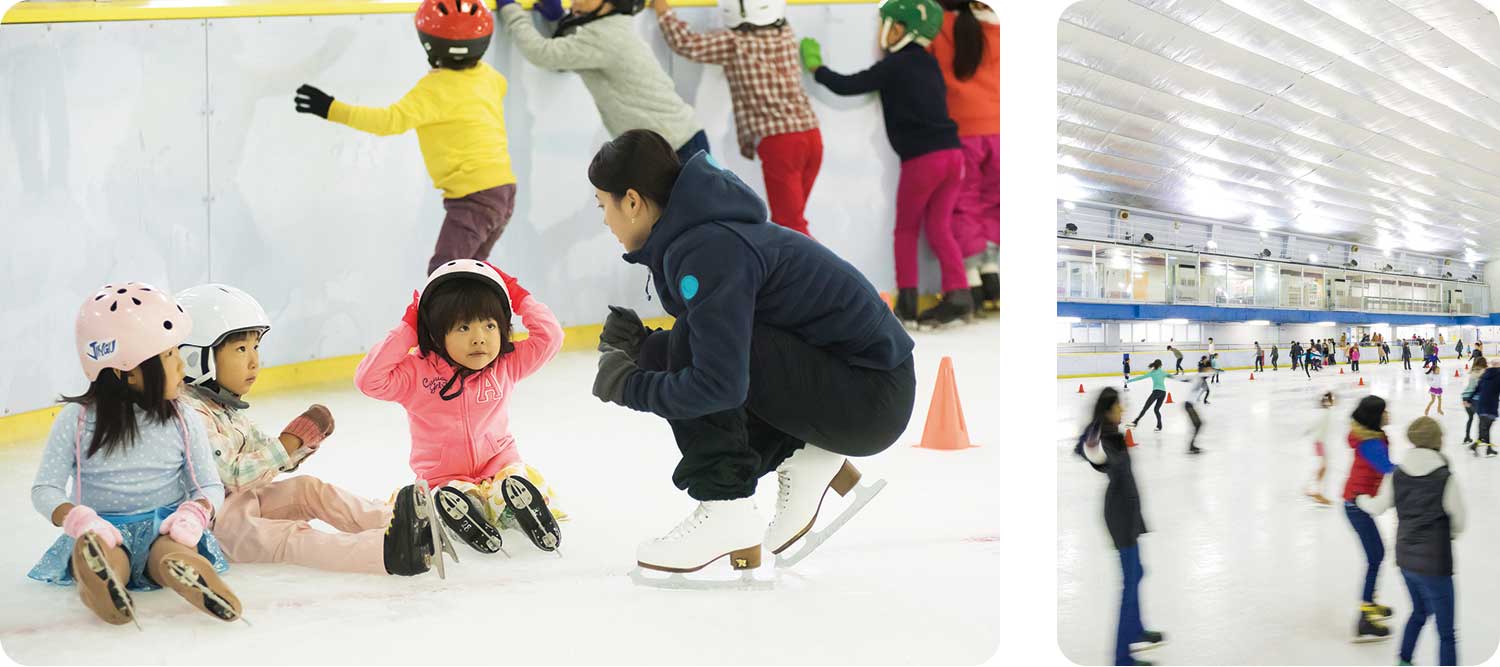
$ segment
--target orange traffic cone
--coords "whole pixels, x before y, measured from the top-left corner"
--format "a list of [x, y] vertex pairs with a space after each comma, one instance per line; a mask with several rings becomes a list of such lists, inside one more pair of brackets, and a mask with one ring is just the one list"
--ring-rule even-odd
[[881, 291], [883, 292], [879, 292], [882, 301], [886, 303], [889, 309], [894, 310], [894, 303], [889, 292], [885, 292]]
[[1170, 392], [1169, 392], [1166, 397], [1165, 404], [1169, 404], [1174, 403], [1174, 401]]
[[1128, 448], [1137, 446], [1135, 440], [1134, 442], [1132, 431], [1128, 428], [1125, 435], [1125, 442]]
[[922, 440], [917, 446], [921, 448], [941, 450], [963, 450], [974, 446], [970, 441], [957, 389], [951, 358], [944, 356], [941, 361], [936, 383], [925, 426]]
[[1340, 366], [1339, 373], [1340, 375], [1345, 374], [1344, 371], [1345, 370], [1341, 367]]
[[1456, 368], [1455, 371], [1454, 377], [1456, 378], [1460, 377], [1460, 373]]
[[1362, 377], [1359, 380], [1357, 387], [1358, 386], [1364, 386], [1364, 383]]
[[1077, 393], [1082, 394], [1086, 393], [1085, 391], [1082, 383], [1080, 383], [1078, 387]]
[[1255, 380], [1255, 376], [1253, 371], [1250, 375], [1249, 379], [1250, 381], [1254, 381]]

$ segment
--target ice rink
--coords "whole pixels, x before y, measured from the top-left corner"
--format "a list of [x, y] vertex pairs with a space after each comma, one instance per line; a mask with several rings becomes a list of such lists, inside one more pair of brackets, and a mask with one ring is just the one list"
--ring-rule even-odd
[[[1339, 501], [1352, 457], [1344, 439], [1331, 443], [1324, 494], [1340, 505], [1318, 509], [1301, 494], [1316, 468], [1312, 443], [1307, 435], [1321, 391], [1332, 389], [1339, 395], [1339, 432], [1347, 435], [1347, 416], [1361, 396], [1373, 393], [1387, 399], [1394, 461], [1410, 449], [1405, 427], [1423, 412], [1428, 394], [1418, 359], [1412, 371], [1401, 370], [1399, 359], [1386, 366], [1364, 361], [1357, 376], [1344, 365], [1307, 376], [1284, 365], [1276, 372], [1226, 371], [1201, 413], [1205, 423], [1197, 444], [1207, 450], [1196, 458], [1185, 453], [1191, 425], [1182, 406], [1191, 385], [1168, 382], [1174, 403], [1163, 407], [1164, 430], [1157, 434], [1149, 411], [1133, 434], [1138, 446], [1131, 451], [1149, 533], [1140, 540], [1145, 575], [1140, 595], [1146, 628], [1166, 632], [1170, 644], [1138, 657], [1161, 664], [1394, 664], [1411, 602], [1394, 560], [1395, 511], [1378, 519], [1388, 552], [1379, 579], [1378, 599], [1395, 609], [1391, 640], [1370, 644], [1350, 643], [1366, 562]], [[1057, 379], [1056, 453], [1058, 464], [1058, 637], [1065, 656], [1081, 664], [1110, 664], [1120, 595], [1120, 564], [1101, 517], [1105, 478], [1071, 453], [1098, 389], [1122, 384], [1116, 378]], [[1480, 664], [1494, 653], [1500, 633], [1500, 617], [1493, 613], [1500, 582], [1493, 570], [1500, 532], [1490, 510], [1500, 504], [1500, 459], [1476, 460], [1460, 444], [1466, 415], [1458, 397], [1468, 378], [1455, 378], [1451, 351], [1443, 362], [1446, 416], [1433, 415], [1445, 429], [1444, 448], [1468, 509], [1468, 528], [1455, 544], [1459, 663]], [[1150, 380], [1133, 383], [1125, 396], [1125, 422], [1132, 420], [1151, 392]], [[1436, 664], [1436, 632], [1429, 623], [1419, 643], [1415, 664]], [[1141, 370], [1152, 359], [1136, 357]]]
[[[216, 622], [164, 590], [134, 596], [144, 632], [102, 624], [78, 602], [76, 590], [34, 582], [24, 575], [59, 532], [29, 506], [29, 490], [40, 453], [40, 442], [0, 446], [0, 495], [11, 502], [0, 523], [8, 548], [0, 552], [0, 644], [13, 660], [30, 664], [414, 663], [420, 664], [609, 662], [625, 664], [976, 663], [997, 650], [1000, 595], [998, 502], [994, 489], [1000, 452], [998, 403], [998, 323], [994, 319], [944, 332], [917, 334], [918, 397], [913, 418], [903, 439], [881, 455], [856, 461], [867, 479], [886, 478], [890, 484], [867, 508], [807, 560], [781, 574], [772, 591], [672, 591], [637, 587], [628, 578], [638, 541], [662, 535], [688, 514], [695, 504], [669, 482], [678, 454], [665, 421], [600, 402], [590, 394], [597, 354], [565, 353], [520, 385], [512, 400], [511, 423], [523, 458], [544, 472], [573, 520], [563, 525], [563, 558], [535, 550], [520, 533], [506, 531], [504, 544], [513, 557], [481, 555], [459, 543], [461, 563], [449, 565], [447, 581], [428, 575], [404, 578], [324, 573], [291, 565], [235, 565], [225, 577], [242, 599], [251, 625]], [[336, 433], [296, 474], [310, 474], [382, 501], [409, 478], [407, 424], [401, 407], [363, 397], [348, 383], [256, 398], [251, 413], [268, 431], [285, 423], [312, 402], [326, 403], [337, 418]], [[953, 453], [917, 449], [939, 360], [952, 355], [972, 439], [983, 447]], [[768, 522], [776, 493], [775, 475], [762, 479], [756, 499]], [[819, 522], [831, 519], [843, 501], [831, 493]]]

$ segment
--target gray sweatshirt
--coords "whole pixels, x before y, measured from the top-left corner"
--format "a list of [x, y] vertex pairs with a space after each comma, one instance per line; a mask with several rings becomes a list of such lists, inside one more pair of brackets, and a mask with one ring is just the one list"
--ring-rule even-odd
[[[177, 403], [188, 433], [186, 446], [176, 418], [160, 423], [149, 423], [146, 413], [136, 408], [138, 431], [134, 443], [109, 455], [100, 452], [89, 458], [87, 452], [93, 431], [95, 411], [89, 411], [76, 446], [85, 457], [81, 467], [83, 504], [102, 514], [135, 514], [197, 498], [208, 499], [216, 508], [222, 505], [225, 494], [201, 419], [191, 410]], [[75, 436], [82, 406], [69, 403], [61, 409], [53, 424], [31, 492], [33, 505], [37, 512], [50, 520], [55, 509], [65, 503], [79, 501], [69, 488], [76, 482]], [[187, 451], [191, 451], [192, 470], [189, 474]]]
[[534, 65], [545, 69], [577, 71], [593, 98], [607, 132], [614, 138], [631, 129], [649, 129], [661, 134], [674, 149], [682, 147], [702, 128], [691, 107], [678, 96], [672, 82], [643, 40], [634, 32], [633, 17], [626, 15], [609, 15], [581, 26], [567, 36], [548, 39], [537, 30], [528, 12], [513, 2], [500, 9], [500, 20], [525, 58]]

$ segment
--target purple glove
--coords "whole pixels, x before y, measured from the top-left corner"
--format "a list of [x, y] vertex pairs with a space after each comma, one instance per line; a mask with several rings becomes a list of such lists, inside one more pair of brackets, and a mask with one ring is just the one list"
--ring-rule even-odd
[[534, 0], [533, 9], [549, 22], [555, 22], [562, 18], [564, 12], [561, 4], [561, 0]]
[[75, 505], [65, 517], [62, 527], [66, 535], [76, 540], [81, 537], [84, 533], [93, 532], [103, 540], [107, 547], [112, 548], [119, 546], [123, 541], [122, 534], [114, 525], [100, 518], [93, 509], [82, 505]]
[[158, 533], [166, 535], [180, 544], [190, 547], [196, 547], [209, 523], [209, 510], [196, 501], [188, 501], [181, 504], [173, 514], [163, 521]]

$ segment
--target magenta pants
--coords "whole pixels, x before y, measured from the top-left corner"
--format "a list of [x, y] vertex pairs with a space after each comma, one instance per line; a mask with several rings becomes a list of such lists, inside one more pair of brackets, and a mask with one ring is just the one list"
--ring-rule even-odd
[[919, 156], [902, 162], [897, 194], [894, 236], [895, 263], [897, 287], [903, 289], [918, 287], [919, 277], [917, 247], [919, 236], [925, 230], [928, 243], [941, 266], [943, 292], [966, 289], [968, 285], [962, 252], [952, 221], [964, 174], [964, 158], [961, 149], [946, 149]]
[[999, 135], [961, 137], [965, 168], [963, 183], [955, 208], [953, 224], [963, 257], [971, 257], [984, 251], [988, 243], [999, 245], [1000, 217], [1000, 142]]

